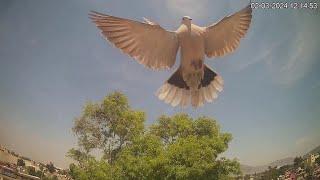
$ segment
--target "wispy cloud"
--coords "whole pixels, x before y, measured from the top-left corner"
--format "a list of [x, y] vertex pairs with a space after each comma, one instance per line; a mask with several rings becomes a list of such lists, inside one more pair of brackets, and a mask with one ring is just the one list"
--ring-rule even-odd
[[245, 62], [241, 64], [237, 64], [237, 66], [233, 68], [237, 72], [241, 71], [255, 64], [269, 59], [272, 55], [275, 50], [278, 50], [276, 49], [286, 41], [284, 40], [280, 41], [274, 42], [272, 44], [267, 47], [269, 48], [263, 51], [263, 52], [259, 54], [250, 61]]
[[208, 0], [201, 0], [197, 1], [193, 0], [166, 0], [166, 5], [168, 9], [172, 12], [181, 16], [188, 15], [195, 18], [200, 18], [204, 16], [208, 15], [209, 6], [208, 5], [210, 1]]
[[[305, 19], [304, 14], [289, 14], [282, 20], [289, 20], [293, 25], [292, 30], [283, 35], [283, 37], [275, 38], [271, 39], [262, 39], [262, 44], [258, 45], [257, 56], [248, 61], [241, 64], [237, 64], [233, 69], [236, 71], [240, 71], [245, 69], [260, 62], [264, 62], [265, 67], [267, 68], [273, 81], [278, 84], [286, 86], [290, 86], [303, 79], [311, 70], [313, 66], [316, 61], [319, 54], [317, 49], [319, 46], [319, 38], [314, 36], [317, 32], [319, 28], [319, 23], [316, 23], [316, 16], [308, 17], [309, 19], [303, 22], [303, 24], [299, 23], [299, 24], [295, 21], [301, 21]], [[266, 33], [274, 33], [273, 29], [270, 30]], [[291, 16], [295, 15], [294, 18]], [[260, 41], [255, 41], [256, 43]]]
[[[318, 45], [318, 41], [314, 39], [313, 35], [316, 34], [315, 29], [309, 26], [305, 25], [303, 28], [299, 28], [298, 32], [296, 36], [297, 38], [287, 43], [291, 47], [287, 49], [287, 52], [280, 52], [287, 55], [280, 56], [280, 58], [285, 58], [281, 60], [273, 55], [274, 58], [270, 58], [268, 63], [267, 63], [270, 67], [273, 77], [277, 82], [283, 85], [291, 85], [305, 77], [306, 74], [309, 73], [312, 67], [317, 59], [316, 57], [318, 53], [317, 50]], [[280, 65], [279, 61], [284, 61]]]

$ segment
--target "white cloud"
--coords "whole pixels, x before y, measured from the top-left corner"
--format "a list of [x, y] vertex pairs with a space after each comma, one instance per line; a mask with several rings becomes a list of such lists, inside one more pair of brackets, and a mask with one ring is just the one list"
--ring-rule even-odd
[[[310, 72], [317, 59], [318, 50], [319, 42], [319, 38], [315, 36], [318, 34], [319, 25], [316, 21], [316, 17], [315, 18], [307, 17], [310, 18], [302, 23], [299, 23], [295, 29], [295, 34], [292, 38], [292, 40], [288, 41], [286, 46], [289, 48], [283, 49], [279, 49], [279, 53], [273, 55], [273, 58], [270, 58], [268, 64], [274, 79], [277, 83], [288, 86], [292, 85], [301, 80]], [[300, 14], [294, 14], [297, 15], [291, 18], [296, 21], [300, 21], [306, 18]], [[276, 58], [277, 54], [284, 54]], [[284, 59], [278, 59], [282, 57]]]
[[233, 68], [237, 72], [243, 70], [249, 67], [250, 66], [263, 61], [270, 59], [270, 58], [276, 49], [286, 41], [284, 40], [282, 41], [275, 42], [268, 46], [268, 49], [266, 49], [261, 53], [259, 54], [250, 61], [250, 60], [246, 62], [241, 64], [236, 64], [238, 65]]
[[[317, 49], [316, 44], [312, 39], [312, 38], [307, 30], [303, 30], [298, 34], [298, 38], [294, 41], [292, 43], [294, 47], [291, 50], [291, 52], [288, 52], [289, 56], [286, 62], [283, 66], [279, 68], [279, 77], [276, 79], [279, 79], [279, 83], [283, 84], [284, 85], [290, 85], [303, 78], [311, 69], [311, 68], [315, 62], [316, 58], [314, 57], [316, 52], [317, 52], [316, 47]], [[316, 33], [312, 33], [310, 34], [314, 34]]]
[[[317, 59], [316, 57], [318, 53], [317, 49], [319, 45], [319, 38], [315, 37], [317, 33], [319, 26], [314, 21], [314, 19], [310, 19], [302, 24], [295, 24], [291, 29], [289, 38], [281, 39], [278, 41], [271, 43], [267, 46], [263, 45], [262, 48], [267, 47], [267, 49], [260, 51], [259, 55], [254, 58], [250, 61], [246, 62], [242, 64], [238, 64], [235, 70], [240, 71], [246, 68], [259, 62], [264, 62], [269, 71], [272, 78], [276, 83], [286, 86], [290, 86], [303, 79], [311, 70], [313, 66]], [[303, 17], [290, 17], [288, 21], [295, 21], [303, 19]]]
[[208, 6], [210, 1], [208, 0], [166, 0], [166, 5], [169, 10], [174, 13], [181, 16], [187, 15], [192, 17], [195, 18], [200, 18], [208, 15], [208, 11], [210, 6]]

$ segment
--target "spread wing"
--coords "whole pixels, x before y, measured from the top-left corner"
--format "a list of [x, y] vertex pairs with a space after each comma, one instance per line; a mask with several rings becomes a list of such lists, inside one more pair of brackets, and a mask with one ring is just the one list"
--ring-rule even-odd
[[166, 69], [171, 67], [174, 65], [178, 48], [179, 47], [178, 38], [175, 32], [171, 32], [167, 31], [160, 26], [155, 23], [144, 23], [136, 21], [120, 18], [99, 13], [95, 12], [88, 14], [92, 20], [101, 31], [104, 37], [117, 47], [121, 49], [125, 53], [137, 60], [140, 63], [152, 69], [158, 70], [159, 69]]
[[205, 28], [206, 33], [205, 34], [206, 39], [205, 40], [205, 52], [208, 57], [216, 56], [216, 57], [225, 55], [225, 54], [233, 52], [238, 46], [241, 38], [244, 37], [250, 25], [252, 17], [252, 10], [250, 5], [245, 8], [230, 16], [225, 17], [217, 23]]

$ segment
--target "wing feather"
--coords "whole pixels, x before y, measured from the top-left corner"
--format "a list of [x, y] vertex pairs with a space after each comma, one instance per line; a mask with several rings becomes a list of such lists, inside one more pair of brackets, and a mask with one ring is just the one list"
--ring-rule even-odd
[[179, 43], [178, 38], [176, 33], [167, 31], [157, 24], [150, 21], [144, 23], [127, 19], [112, 16], [92, 11], [89, 15], [90, 18], [102, 32], [103, 36], [118, 48], [122, 50], [122, 51], [135, 59], [140, 63], [152, 69], [158, 70], [171, 68], [174, 64], [176, 59], [176, 55], [179, 47]]
[[208, 57], [218, 56], [222, 56], [232, 52], [239, 46], [240, 39], [244, 37], [250, 25], [252, 17], [252, 10], [249, 4], [247, 7], [230, 16], [227, 16], [217, 23], [205, 28], [205, 34], [206, 38], [205, 43], [205, 52]]

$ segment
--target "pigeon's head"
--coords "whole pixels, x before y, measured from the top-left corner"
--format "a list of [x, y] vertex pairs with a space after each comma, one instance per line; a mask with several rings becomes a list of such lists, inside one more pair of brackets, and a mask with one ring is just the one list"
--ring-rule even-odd
[[182, 23], [185, 24], [190, 24], [192, 19], [192, 18], [188, 16], [184, 16], [182, 19]]

